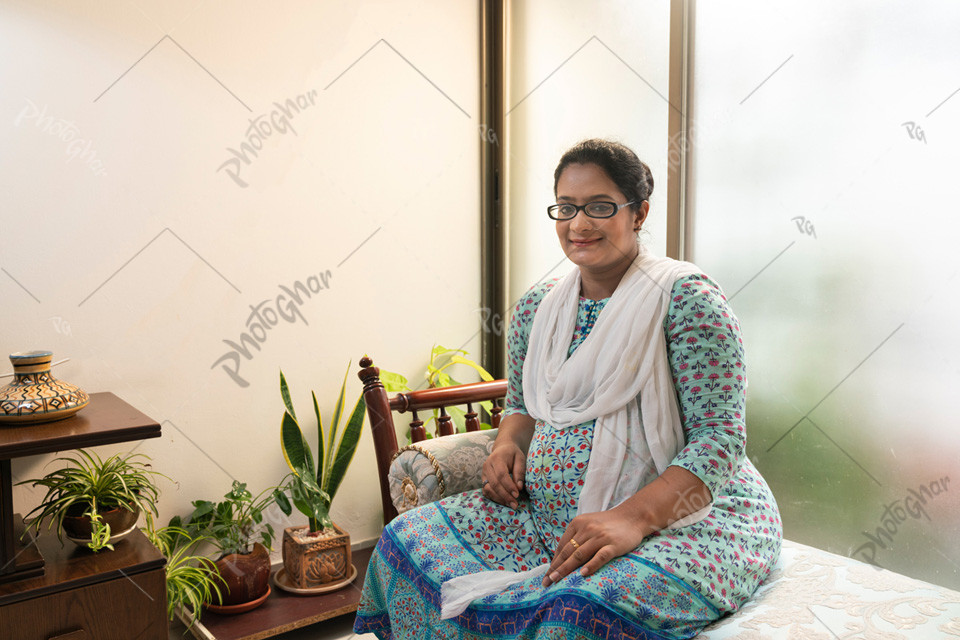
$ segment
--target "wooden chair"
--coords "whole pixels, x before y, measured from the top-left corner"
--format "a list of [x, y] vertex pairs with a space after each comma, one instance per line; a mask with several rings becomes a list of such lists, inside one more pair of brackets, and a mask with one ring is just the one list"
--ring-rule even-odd
[[[443, 388], [418, 390], [389, 397], [379, 377], [379, 368], [374, 366], [371, 358], [364, 356], [360, 361], [361, 371], [357, 374], [363, 383], [363, 395], [370, 424], [373, 434], [385, 524], [398, 515], [389, 492], [388, 473], [392, 461], [399, 449], [393, 417], [393, 412], [403, 413], [410, 412], [412, 416], [410, 423], [412, 440], [415, 444], [426, 439], [426, 433], [417, 411], [440, 410], [435, 437], [454, 435], [453, 421], [445, 408], [457, 405], [466, 405], [466, 431], [480, 431], [479, 415], [473, 406], [482, 401], [497, 401], [506, 395], [507, 383], [505, 379], [461, 385]], [[496, 405], [491, 413], [491, 424], [494, 429], [499, 426], [502, 410], [501, 405]]]

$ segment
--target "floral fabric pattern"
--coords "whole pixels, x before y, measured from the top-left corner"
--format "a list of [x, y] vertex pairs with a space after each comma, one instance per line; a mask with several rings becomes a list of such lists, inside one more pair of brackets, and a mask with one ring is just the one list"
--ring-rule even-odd
[[[452, 577], [489, 569], [525, 570], [549, 561], [565, 528], [575, 515], [593, 435], [593, 421], [562, 430], [538, 420], [527, 458], [525, 491], [516, 510], [485, 499], [479, 490], [468, 491], [406, 512], [387, 526], [370, 563], [355, 627], [358, 632], [373, 632], [382, 638], [633, 638], [672, 639], [689, 638], [724, 613], [738, 610], [765, 578], [779, 555], [782, 531], [776, 504], [765, 482], [744, 454], [745, 438], [744, 391], [746, 381], [740, 328], [717, 285], [701, 274], [676, 281], [663, 327], [687, 444], [672, 463], [693, 472], [710, 488], [715, 503], [708, 517], [693, 525], [650, 535], [636, 550], [612, 561], [587, 579], [575, 573], [544, 589], [538, 580], [516, 584], [502, 593], [473, 602], [460, 617], [439, 621], [440, 585]], [[555, 281], [532, 288], [517, 305], [509, 326], [509, 380], [505, 414], [523, 412], [522, 369], [530, 328], [540, 301]], [[607, 300], [580, 299], [576, 329], [568, 353], [572, 353], [589, 333]]]

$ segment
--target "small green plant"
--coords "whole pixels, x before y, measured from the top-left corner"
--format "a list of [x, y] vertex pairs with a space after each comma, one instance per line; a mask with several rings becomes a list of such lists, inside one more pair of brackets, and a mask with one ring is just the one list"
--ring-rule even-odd
[[105, 549], [114, 550], [114, 546], [109, 542], [111, 533], [111, 528], [109, 524], [103, 521], [102, 516], [98, 513], [93, 513], [89, 515], [91, 526], [91, 539], [87, 546], [95, 552]]
[[141, 511], [145, 516], [148, 526], [152, 526], [152, 518], [158, 515], [156, 504], [159, 492], [154, 479], [166, 476], [150, 469], [150, 465], [139, 458], [150, 459], [143, 454], [117, 454], [104, 460], [97, 453], [79, 449], [76, 457], [64, 457], [55, 459], [68, 465], [41, 478], [28, 480], [18, 483], [46, 487], [47, 492], [42, 502], [27, 515], [28, 524], [38, 532], [44, 520], [48, 520], [48, 530], [56, 526], [58, 537], [62, 542], [62, 524], [66, 516], [85, 516], [91, 519], [92, 539], [87, 545], [94, 551], [114, 548], [109, 542], [111, 533], [109, 525], [102, 521], [102, 513], [117, 508], [132, 512]]
[[[350, 368], [348, 364], [329, 428], [324, 429], [316, 394], [312, 392], [313, 406], [317, 424], [318, 444], [316, 461], [295, 413], [286, 379], [280, 371], [280, 390], [285, 409], [281, 424], [281, 446], [284, 457], [292, 472], [286, 487], [290, 492], [293, 505], [308, 518], [310, 532], [321, 531], [332, 526], [329, 509], [357, 448], [365, 415], [365, 404], [361, 394], [341, 431], [340, 424], [343, 415], [346, 383]], [[284, 497], [277, 496], [277, 504], [288, 515], [292, 509]]]
[[[467, 352], [461, 349], [450, 349], [436, 344], [431, 351], [431, 356], [426, 373], [426, 381], [429, 388], [440, 388], [462, 384], [453, 379], [446, 370], [457, 363], [474, 369], [483, 381], [489, 381], [494, 380], [493, 376], [480, 365], [474, 361], [466, 358]], [[391, 393], [403, 393], [414, 391], [409, 386], [407, 378], [397, 373], [386, 371], [380, 368], [380, 379], [386, 390]], [[457, 406], [452, 406], [445, 408], [452, 419], [457, 433], [466, 431], [465, 420], [466, 411]], [[438, 419], [439, 411], [434, 409], [432, 417], [428, 419], [424, 425], [428, 438], [432, 437], [429, 427], [430, 421]], [[493, 408], [493, 403], [489, 401], [479, 403], [489, 414]], [[481, 429], [490, 429], [491, 425], [481, 422]]]
[[219, 602], [221, 594], [219, 587], [220, 575], [216, 565], [208, 558], [193, 553], [197, 545], [207, 539], [205, 536], [193, 536], [185, 529], [173, 526], [169, 526], [156, 530], [148, 527], [142, 530], [167, 560], [165, 568], [168, 619], [173, 620], [178, 607], [182, 607], [189, 619], [188, 630], [199, 619], [203, 606], [213, 601], [214, 593]]
[[204, 535], [224, 555], [239, 553], [244, 554], [250, 552], [253, 544], [258, 537], [265, 547], [270, 548], [275, 537], [274, 528], [268, 523], [259, 528], [263, 521], [263, 511], [272, 504], [278, 493], [283, 501], [287, 499], [278, 488], [270, 487], [254, 497], [245, 484], [235, 480], [230, 491], [224, 495], [224, 500], [215, 503], [208, 500], [196, 500], [192, 502], [194, 510], [184, 518], [176, 516], [170, 520], [169, 526], [187, 531], [190, 537], [195, 538]]

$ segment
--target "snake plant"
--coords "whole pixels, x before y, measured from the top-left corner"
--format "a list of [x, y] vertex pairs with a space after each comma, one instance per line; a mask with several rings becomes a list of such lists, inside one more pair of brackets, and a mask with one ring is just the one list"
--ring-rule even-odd
[[[348, 365], [329, 427], [324, 427], [316, 395], [312, 391], [313, 407], [317, 425], [317, 456], [315, 460], [294, 409], [286, 379], [280, 371], [280, 388], [285, 410], [281, 424], [281, 446], [284, 457], [291, 471], [291, 478], [287, 486], [294, 506], [308, 518], [310, 532], [321, 531], [333, 525], [328, 511], [355, 453], [359, 441], [365, 414], [365, 403], [360, 395], [341, 430], [341, 420], [344, 416], [346, 380], [350, 369]], [[292, 511], [286, 500], [276, 496], [278, 506], [288, 514]]]

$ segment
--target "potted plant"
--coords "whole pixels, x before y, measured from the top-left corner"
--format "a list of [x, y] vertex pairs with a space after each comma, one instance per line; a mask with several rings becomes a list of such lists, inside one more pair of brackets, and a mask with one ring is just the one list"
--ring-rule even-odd
[[[270, 592], [269, 581], [271, 569], [269, 553], [275, 534], [273, 527], [263, 521], [263, 512], [275, 499], [269, 492], [279, 492], [278, 488], [269, 488], [255, 496], [247, 489], [247, 485], [235, 480], [222, 501], [197, 500], [192, 502], [194, 509], [184, 520], [178, 516], [171, 519], [169, 526], [184, 529], [191, 538], [205, 537], [219, 552], [219, 557], [214, 561], [219, 575], [218, 581], [219, 591], [217, 601], [213, 603], [214, 610], [221, 613], [239, 612], [241, 608], [246, 611], [262, 603]], [[218, 607], [235, 607], [231, 610], [223, 609], [217, 610]]]
[[[336, 582], [349, 582], [352, 573], [350, 535], [334, 524], [329, 514], [331, 504], [357, 448], [365, 415], [365, 403], [360, 395], [341, 430], [340, 425], [344, 410], [346, 380], [350, 369], [348, 364], [329, 428], [324, 427], [315, 393], [312, 394], [318, 437], [316, 461], [295, 413], [287, 383], [281, 370], [280, 389], [285, 408], [281, 426], [281, 448], [291, 472], [287, 488], [297, 509], [308, 518], [308, 525], [284, 529], [282, 549], [285, 579], [300, 590], [322, 588]], [[277, 499], [278, 506], [289, 514], [291, 510], [285, 499]]]
[[[434, 345], [426, 371], [428, 388], [442, 388], [461, 384], [445, 371], [457, 363], [474, 369], [483, 381], [493, 381], [494, 377], [476, 362], [467, 358], [467, 351], [460, 349], [450, 349], [440, 345]], [[400, 374], [380, 369], [379, 379], [388, 393], [404, 393], [412, 391], [407, 378]], [[465, 410], [457, 406], [446, 407], [457, 432], [465, 432]], [[431, 420], [437, 420], [439, 412], [435, 409], [432, 415], [423, 426], [425, 430], [427, 438], [432, 438], [429, 426]], [[479, 403], [488, 414], [493, 410], [493, 403], [488, 400]], [[481, 423], [481, 429], [490, 429], [491, 424]], [[408, 442], [411, 437], [408, 431]]]
[[168, 618], [172, 620], [179, 609], [189, 629], [199, 618], [203, 607], [211, 602], [215, 596], [219, 597], [219, 574], [216, 566], [210, 559], [192, 552], [200, 542], [206, 539], [201, 536], [193, 537], [184, 528], [170, 526], [155, 530], [150, 527], [143, 529], [144, 533], [166, 559], [165, 572], [165, 580]]
[[55, 526], [61, 543], [63, 534], [78, 544], [85, 544], [92, 550], [113, 549], [113, 543], [132, 532], [142, 511], [149, 527], [157, 514], [156, 504], [159, 491], [154, 481], [155, 477], [167, 477], [151, 469], [143, 459], [150, 460], [143, 454], [117, 454], [104, 460], [97, 453], [79, 449], [76, 456], [55, 459], [68, 465], [41, 478], [28, 480], [18, 483], [46, 487], [47, 492], [42, 502], [26, 516], [28, 525], [39, 532], [42, 521], [48, 519], [48, 530]]

